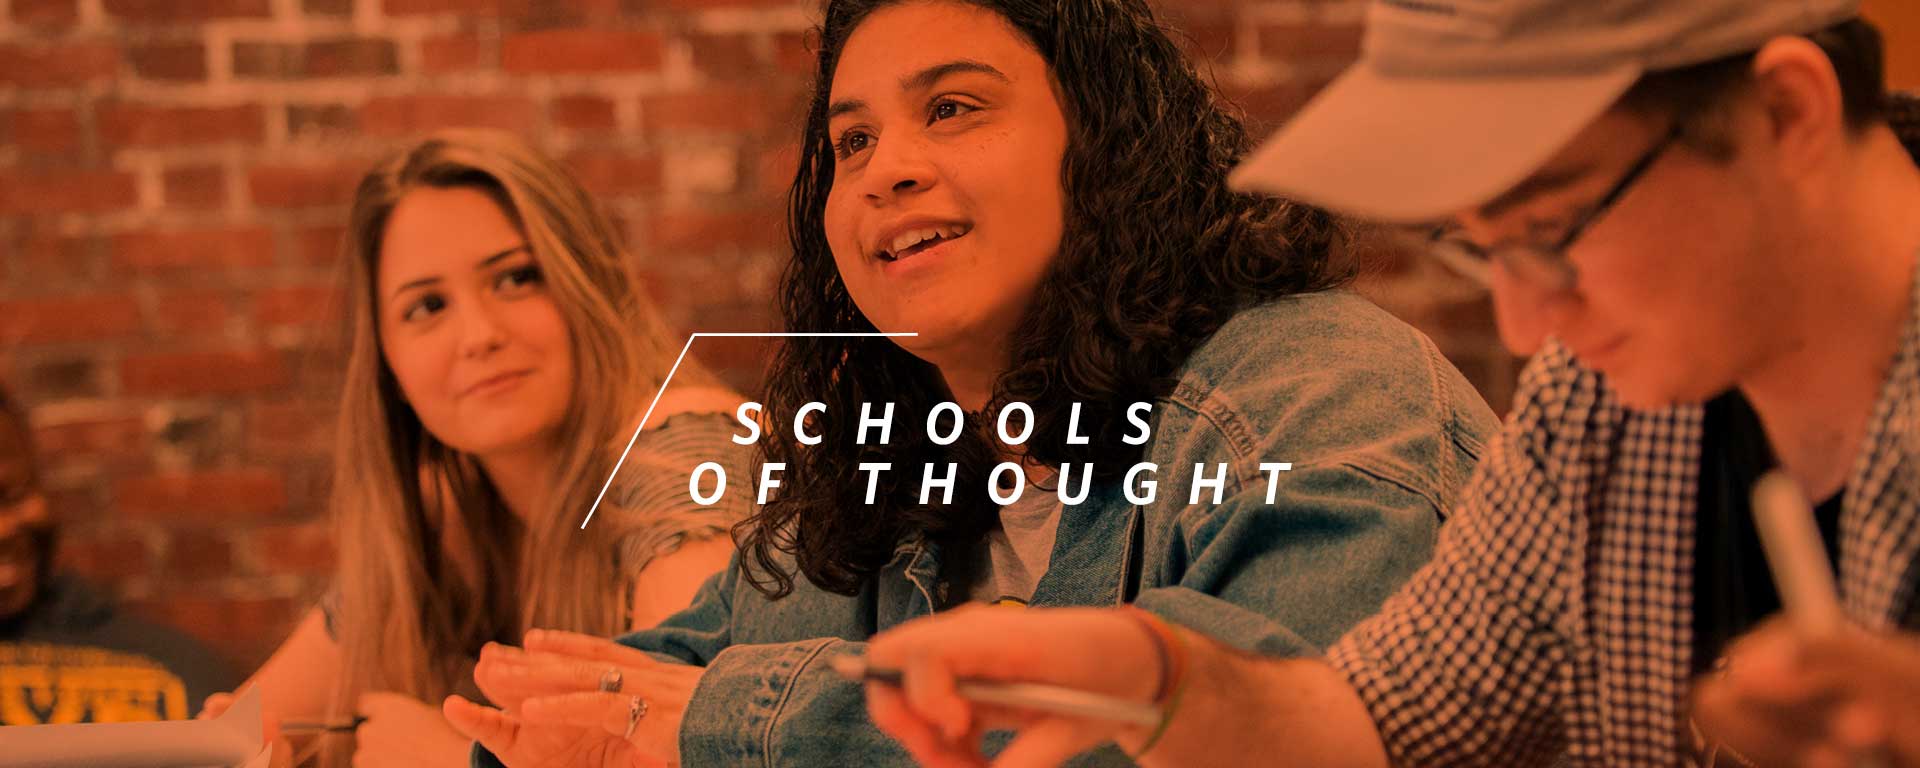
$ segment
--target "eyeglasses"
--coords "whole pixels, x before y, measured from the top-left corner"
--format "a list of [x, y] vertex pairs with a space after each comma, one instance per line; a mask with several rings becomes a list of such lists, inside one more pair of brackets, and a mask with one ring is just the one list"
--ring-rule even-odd
[[1550, 245], [1516, 242], [1483, 247], [1469, 240], [1454, 226], [1437, 227], [1428, 237], [1427, 247], [1436, 258], [1455, 271], [1484, 285], [1491, 286], [1491, 265], [1498, 263], [1516, 277], [1555, 293], [1571, 290], [1577, 280], [1578, 272], [1566, 253], [1601, 217], [1615, 206], [1660, 157], [1683, 133], [1683, 125], [1677, 122], [1662, 138], [1640, 156], [1600, 200], [1582, 212], [1556, 242]]

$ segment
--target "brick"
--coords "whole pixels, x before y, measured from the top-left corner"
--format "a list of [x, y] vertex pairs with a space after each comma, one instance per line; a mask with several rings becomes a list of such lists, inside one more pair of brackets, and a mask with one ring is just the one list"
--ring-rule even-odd
[[77, 0], [11, 0], [10, 9], [11, 20], [16, 24], [40, 28], [72, 26], [78, 17]]
[[219, 208], [226, 204], [228, 197], [225, 170], [218, 166], [188, 166], [168, 169], [162, 175], [164, 200], [166, 207], [180, 209], [198, 209]]
[[788, 8], [796, 5], [795, 0], [623, 0], [623, 7], [630, 13], [652, 12], [657, 13], [661, 8], [682, 11], [700, 11], [718, 8]]
[[276, 390], [287, 386], [289, 376], [280, 355], [269, 351], [167, 353], [132, 355], [123, 360], [121, 366], [122, 385], [127, 394], [137, 396], [184, 396], [227, 395]]
[[127, 59], [136, 75], [146, 79], [168, 81], [204, 81], [207, 76], [207, 54], [203, 44], [196, 42], [168, 42], [132, 45], [128, 48]]
[[116, 104], [102, 108], [99, 113], [99, 125], [102, 138], [115, 145], [139, 147], [167, 147], [236, 142], [250, 144], [258, 144], [264, 136], [264, 109], [257, 105], [241, 105], [226, 107], [189, 107]]
[[112, 77], [117, 71], [119, 62], [118, 51], [112, 42], [89, 41], [51, 45], [22, 45], [0, 44], [0, 86], [35, 88], [53, 88], [77, 86], [93, 80]]
[[56, 171], [26, 171], [0, 172], [0, 214], [49, 215], [72, 213], [100, 213], [132, 207], [138, 201], [133, 175], [116, 171], [94, 170], [60, 170]]
[[799, 157], [799, 147], [794, 144], [785, 144], [762, 151], [754, 168], [756, 182], [754, 188], [761, 199], [779, 201], [789, 192], [798, 171]]
[[320, 575], [329, 573], [334, 566], [336, 553], [333, 545], [330, 527], [321, 521], [263, 527], [250, 534], [248, 550], [257, 560], [262, 571], [274, 574], [295, 574]]
[[136, 457], [145, 455], [149, 435], [142, 419], [136, 416], [104, 416], [99, 418], [81, 419], [43, 426], [35, 429], [35, 444], [41, 455], [65, 460], [104, 457]]
[[751, 41], [747, 36], [739, 34], [720, 35], [710, 34], [695, 34], [687, 38], [695, 69], [709, 77], [722, 79], [743, 77], [763, 71], [763, 66], [756, 57]]
[[779, 223], [777, 211], [767, 210], [748, 212], [718, 212], [702, 210], [683, 210], [658, 214], [649, 220], [649, 252], [662, 256], [693, 252], [704, 252], [731, 247], [745, 249], [773, 248], [778, 242]]
[[537, 110], [531, 100], [522, 96], [465, 96], [413, 95], [371, 98], [361, 109], [360, 122], [367, 134], [408, 137], [443, 128], [468, 126], [487, 127], [523, 133], [532, 132]]
[[147, 619], [177, 628], [201, 641], [234, 663], [235, 669], [251, 669], [264, 661], [281, 638], [285, 637], [307, 604], [286, 598], [225, 597], [211, 594], [203, 587], [126, 601], [124, 605], [129, 612]]
[[287, 106], [287, 127], [290, 138], [307, 139], [350, 135], [358, 129], [357, 111], [351, 107], [341, 104], [301, 104]]
[[398, 73], [397, 45], [390, 40], [360, 38], [323, 40], [305, 43], [235, 42], [232, 53], [233, 70], [236, 77], [280, 80], [337, 77], [361, 77], [391, 75]]
[[564, 129], [582, 133], [593, 133], [610, 131], [616, 126], [615, 105], [611, 100], [603, 97], [586, 95], [558, 97], [554, 100], [549, 111], [549, 117], [553, 124]]
[[108, 15], [122, 20], [145, 23], [186, 23], [228, 18], [263, 18], [270, 14], [269, 0], [103, 0], [103, 5]]
[[0, 301], [0, 316], [7, 320], [0, 328], [0, 344], [39, 343], [104, 340], [130, 335], [140, 327], [139, 307], [132, 297], [123, 295], [95, 295], [41, 298]]
[[351, 16], [354, 4], [353, 0], [302, 0], [301, 6], [303, 15], [318, 17], [336, 17]]
[[501, 68], [515, 74], [606, 73], [657, 70], [661, 64], [664, 43], [657, 34], [638, 31], [606, 31], [586, 29], [557, 29], [511, 35], [502, 42]]
[[421, 42], [421, 68], [425, 73], [434, 74], [475, 69], [481, 63], [482, 43], [473, 35], [456, 35], [444, 37], [426, 39]]
[[777, 93], [771, 88], [742, 85], [721, 85], [702, 88], [698, 91], [662, 94], [644, 97], [641, 104], [642, 123], [649, 132], [761, 134], [787, 119], [797, 125], [802, 115], [802, 102], [796, 93]]
[[61, 531], [55, 560], [64, 569], [69, 569], [91, 579], [112, 583], [148, 575], [153, 569], [154, 555], [147, 542], [141, 537], [125, 531], [77, 531], [70, 529]]
[[397, 45], [391, 40], [375, 39], [342, 39], [311, 42], [306, 46], [304, 75], [311, 77], [354, 77], [398, 74]]
[[817, 34], [810, 32], [782, 32], [774, 36], [774, 63], [779, 70], [790, 75], [796, 75], [809, 79], [818, 69], [817, 51], [819, 46]]
[[202, 581], [220, 578], [232, 571], [234, 566], [232, 547], [224, 532], [189, 529], [172, 531], [168, 538], [162, 563], [160, 576], [170, 581]]
[[262, 227], [240, 227], [224, 229], [200, 229], [132, 232], [115, 236], [112, 246], [116, 262], [127, 268], [144, 271], [155, 270], [264, 266], [273, 263], [273, 240], [270, 232]]
[[327, 225], [308, 229], [298, 232], [295, 237], [297, 258], [301, 263], [314, 266], [331, 267], [338, 263], [346, 227], [337, 225]]
[[458, 14], [468, 16], [483, 16], [500, 14], [504, 0], [383, 0], [382, 9], [386, 15], [397, 16], [428, 14]]
[[251, 200], [258, 205], [271, 208], [291, 208], [325, 206], [343, 206], [349, 204], [356, 186], [365, 172], [366, 168], [344, 165], [318, 166], [285, 166], [263, 165], [250, 168], [248, 179]]
[[564, 161], [585, 189], [595, 196], [615, 196], [658, 191], [662, 183], [662, 165], [660, 159], [653, 154], [600, 150], [589, 150], [569, 154]]
[[80, 124], [76, 111], [70, 108], [31, 108], [14, 110], [11, 117], [12, 129], [11, 141], [15, 146], [34, 154], [71, 154], [77, 152], [80, 146]]
[[333, 407], [312, 402], [287, 401], [255, 404], [248, 408], [246, 437], [249, 450], [274, 454], [305, 453], [323, 449], [332, 441], [335, 425]]
[[227, 328], [231, 317], [230, 302], [225, 293], [217, 290], [199, 290], [195, 291], [167, 293], [156, 298], [155, 304], [156, 330], [174, 338], [185, 336], [219, 333]]
[[14, 382], [18, 382], [27, 399], [42, 401], [65, 399], [98, 398], [106, 392], [106, 371], [101, 361], [88, 357], [56, 357], [32, 361], [23, 368], [21, 374]]
[[135, 475], [124, 478], [114, 485], [119, 511], [130, 515], [176, 519], [225, 520], [232, 516], [258, 517], [277, 513], [286, 503], [284, 478], [280, 472], [264, 467]]
[[254, 299], [254, 320], [264, 327], [288, 326], [317, 327], [337, 316], [335, 292], [330, 285], [305, 285], [264, 289], [256, 293]]

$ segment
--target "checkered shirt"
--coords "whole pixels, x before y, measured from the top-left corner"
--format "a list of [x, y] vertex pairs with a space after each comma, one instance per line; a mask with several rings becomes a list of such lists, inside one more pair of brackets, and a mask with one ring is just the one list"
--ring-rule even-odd
[[[1331, 650], [1331, 660], [1364, 698], [1396, 763], [1417, 766], [1649, 766], [1690, 764], [1697, 759], [1685, 709], [1691, 658], [1691, 600], [1696, 500], [1704, 410], [1696, 405], [1644, 413], [1623, 407], [1598, 374], [1582, 367], [1557, 345], [1538, 356], [1523, 374], [1514, 411], [1443, 530], [1435, 558], [1372, 618], [1357, 626]], [[1845, 610], [1867, 628], [1920, 627], [1912, 586], [1920, 543], [1920, 441], [1915, 429], [1920, 393], [1920, 297], [1875, 406], [1863, 450], [1856, 458], [1842, 501], [1839, 578]]]

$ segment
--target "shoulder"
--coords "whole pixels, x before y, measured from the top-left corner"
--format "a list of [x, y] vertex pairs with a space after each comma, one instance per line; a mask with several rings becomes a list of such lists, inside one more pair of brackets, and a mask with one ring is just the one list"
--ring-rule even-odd
[[1156, 438], [1179, 441], [1181, 432], [1205, 431], [1237, 458], [1260, 454], [1291, 462], [1334, 461], [1379, 450], [1389, 439], [1411, 435], [1428, 437], [1428, 450], [1449, 446], [1475, 457], [1498, 424], [1478, 393], [1423, 334], [1357, 294], [1340, 290], [1293, 296], [1251, 307], [1237, 314], [1188, 358], [1156, 428]]

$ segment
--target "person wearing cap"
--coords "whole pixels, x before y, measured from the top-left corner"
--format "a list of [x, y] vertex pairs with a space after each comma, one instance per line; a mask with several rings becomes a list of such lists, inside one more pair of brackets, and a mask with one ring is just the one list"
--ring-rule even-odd
[[[957, 612], [900, 627], [870, 644], [870, 664], [904, 668], [904, 686], [868, 685], [874, 720], [929, 764], [972, 764], [982, 728], [1021, 729], [996, 765], [1049, 765], [1110, 738], [1155, 765], [1293, 764], [1332, 765], [1920, 765], [1920, 567], [1920, 313], [1914, 264], [1920, 252], [1920, 172], [1887, 121], [1878, 36], [1850, 0], [1513, 0], [1504, 3], [1374, 0], [1361, 59], [1236, 172], [1235, 183], [1418, 231], [1443, 260], [1488, 281], [1505, 344], [1532, 357], [1506, 424], [1444, 528], [1434, 561], [1320, 659], [1256, 660], [1189, 631], [1153, 638], [1110, 611]], [[1773, 617], [1782, 607], [1752, 520], [1748, 492], [1757, 478], [1777, 469], [1811, 498], [1847, 623], [1817, 636]], [[1159, 728], [1127, 727], [978, 706], [955, 694], [957, 677], [1051, 683], [1160, 704]]]

